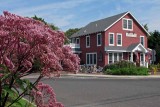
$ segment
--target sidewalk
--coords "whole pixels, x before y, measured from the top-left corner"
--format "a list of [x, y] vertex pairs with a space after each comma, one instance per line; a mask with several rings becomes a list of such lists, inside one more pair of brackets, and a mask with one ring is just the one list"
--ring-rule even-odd
[[[149, 79], [158, 78], [160, 79], [160, 75], [155, 75], [141, 76], [135, 76], [121, 75], [111, 75], [97, 74], [85, 74], [79, 73], [75, 74], [71, 73], [62, 73], [60, 77], [59, 78], [73, 77], [76, 78], [82, 77], [85, 78], [86, 77], [87, 78], [88, 77], [98, 78], [102, 78], [106, 79], [104, 78], [113, 79], [148, 79], [151, 78]], [[39, 74], [38, 73], [34, 73], [34, 74], [24, 77], [25, 78], [38, 78]]]

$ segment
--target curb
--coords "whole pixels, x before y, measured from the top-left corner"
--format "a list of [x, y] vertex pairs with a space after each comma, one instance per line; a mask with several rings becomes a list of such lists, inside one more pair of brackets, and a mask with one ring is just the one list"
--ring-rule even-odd
[[[99, 75], [95, 74], [61, 74], [61, 76], [56, 78], [70, 78], [68, 77], [73, 78], [92, 78], [90, 77], [95, 78], [111, 79], [160, 79], [160, 75], [154, 75], [140, 76], [133, 76], [119, 75], [103, 75], [97, 74]], [[32, 79], [37, 78], [38, 78], [39, 75], [37, 74], [32, 74], [34, 75], [23, 77], [24, 78], [32, 78], [30, 79], [34, 78]], [[44, 78], [48, 78], [50, 77], [46, 77]]]
[[110, 78], [117, 79], [115, 78], [120, 79], [153, 79], [156, 78], [154, 79], [159, 78], [160, 80], [160, 75], [155, 75], [141, 76], [133, 76], [119, 75], [101, 75], [87, 74], [62, 74], [61, 77], [88, 77], [101, 78], [108, 78], [109, 79]]

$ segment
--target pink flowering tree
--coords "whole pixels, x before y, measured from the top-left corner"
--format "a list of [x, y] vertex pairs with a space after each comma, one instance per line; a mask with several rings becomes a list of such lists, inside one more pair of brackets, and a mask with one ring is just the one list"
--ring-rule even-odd
[[[34, 102], [38, 107], [62, 107], [64, 106], [56, 101], [55, 94], [53, 90], [50, 86], [46, 84], [40, 83], [40, 80], [45, 76], [50, 77], [55, 76], [59, 76], [60, 72], [64, 70], [75, 71], [79, 69], [79, 60], [78, 56], [72, 53], [70, 47], [63, 46], [64, 40], [65, 42], [65, 37], [63, 33], [59, 31], [53, 31], [50, 27], [39, 21], [29, 18], [22, 17], [5, 11], [4, 14], [0, 16], [0, 107], [5, 107], [15, 105], [21, 105], [19, 101], [25, 96], [30, 96]], [[21, 78], [31, 74], [36, 71], [35, 66], [38, 62], [38, 68], [39, 76], [35, 82], [31, 82], [27, 79]]]

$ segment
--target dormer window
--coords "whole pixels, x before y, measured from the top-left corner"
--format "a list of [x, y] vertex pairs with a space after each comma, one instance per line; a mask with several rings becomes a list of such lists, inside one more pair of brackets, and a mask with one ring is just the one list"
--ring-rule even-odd
[[133, 30], [133, 23], [132, 19], [129, 19], [123, 18], [123, 30]]

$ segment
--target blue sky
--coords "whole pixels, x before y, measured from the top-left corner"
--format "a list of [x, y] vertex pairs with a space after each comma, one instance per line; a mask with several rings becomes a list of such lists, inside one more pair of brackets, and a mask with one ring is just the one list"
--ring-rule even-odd
[[90, 22], [111, 16], [117, 14], [124, 12], [129, 11], [131, 12], [133, 16], [135, 16], [138, 21], [142, 24], [148, 24], [149, 30], [151, 31], [155, 30], [159, 30], [160, 32], [160, 1], [158, 0], [0, 0], [0, 14], [2, 14], [4, 10], [6, 10], [10, 12], [18, 15], [31, 17], [35, 15], [42, 18], [49, 23], [52, 23], [59, 27], [62, 31], [66, 31], [70, 28], [79, 28], [84, 26]]

